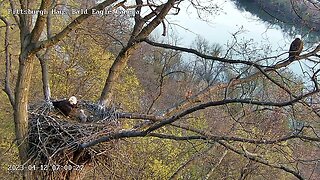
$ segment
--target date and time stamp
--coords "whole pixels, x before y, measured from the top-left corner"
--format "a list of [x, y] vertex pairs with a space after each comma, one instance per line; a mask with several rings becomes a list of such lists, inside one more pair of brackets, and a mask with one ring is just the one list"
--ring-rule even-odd
[[7, 170], [12, 172], [13, 171], [60, 171], [72, 171], [70, 170], [80, 171], [82, 170], [84, 166], [82, 165], [9, 165], [7, 169]]

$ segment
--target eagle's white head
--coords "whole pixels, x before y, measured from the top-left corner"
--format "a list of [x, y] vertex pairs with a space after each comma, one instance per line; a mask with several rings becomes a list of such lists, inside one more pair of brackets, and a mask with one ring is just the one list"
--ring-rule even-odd
[[303, 37], [300, 35], [296, 35], [295, 38], [297, 38], [301, 39]]
[[71, 96], [69, 99], [70, 104], [75, 105], [77, 104], [77, 98], [75, 96]]

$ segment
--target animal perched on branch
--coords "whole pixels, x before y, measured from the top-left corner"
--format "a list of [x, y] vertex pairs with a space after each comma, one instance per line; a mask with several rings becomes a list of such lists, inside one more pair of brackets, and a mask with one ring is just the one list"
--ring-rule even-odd
[[77, 108], [77, 98], [74, 96], [72, 96], [68, 99], [70, 100], [64, 100], [54, 101], [52, 102], [54, 107], [60, 110], [65, 116], [69, 116], [73, 109]]
[[301, 40], [301, 36], [299, 35], [297, 35], [294, 41], [291, 43], [289, 51], [289, 60], [291, 61], [295, 60], [297, 56], [299, 56], [302, 51], [303, 47], [303, 41]]

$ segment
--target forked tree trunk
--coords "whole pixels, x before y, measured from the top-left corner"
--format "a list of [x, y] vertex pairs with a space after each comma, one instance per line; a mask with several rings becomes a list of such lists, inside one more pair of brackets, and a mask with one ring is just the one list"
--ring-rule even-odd
[[[19, 66], [17, 84], [16, 82], [15, 97], [14, 117], [15, 127], [15, 131], [17, 143], [18, 145], [19, 155], [21, 162], [21, 163], [25, 163], [28, 159], [28, 153], [27, 155], [28, 149], [28, 113], [27, 109], [28, 101], [28, 97], [31, 78], [34, 62], [34, 56], [29, 56], [25, 58], [24, 57], [20, 57], [20, 61]], [[24, 176], [24, 180], [26, 177], [26, 173], [28, 172], [24, 172], [23, 174]]]
[[[113, 94], [113, 89], [112, 89], [114, 86], [116, 81], [125, 67], [130, 57], [135, 49], [143, 39], [147, 37], [163, 20], [175, 3], [175, 0], [169, 0], [165, 3], [164, 3], [160, 11], [151, 22], [144, 27], [140, 23], [144, 23], [142, 19], [139, 19], [139, 17], [135, 17], [138, 19], [135, 19], [137, 24], [136, 25], [128, 43], [126, 47], [121, 50], [115, 61], [112, 65], [109, 71], [109, 74], [106, 80], [105, 85], [102, 92], [99, 100], [99, 104], [104, 105], [109, 105]], [[147, 17], [153, 17], [150, 13]]]

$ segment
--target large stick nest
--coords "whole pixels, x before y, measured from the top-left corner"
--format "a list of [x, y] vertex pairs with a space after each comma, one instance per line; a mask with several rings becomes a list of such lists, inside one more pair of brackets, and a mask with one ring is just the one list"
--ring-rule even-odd
[[78, 107], [84, 110], [85, 113], [88, 117], [86, 123], [80, 123], [77, 117], [67, 117], [57, 110], [53, 108], [50, 103], [43, 103], [36, 105], [32, 105], [29, 109], [29, 157], [31, 157], [29, 164], [35, 165], [38, 170], [41, 165], [47, 165], [44, 167], [49, 169], [43, 172], [47, 174], [55, 170], [51, 168], [55, 168], [59, 167], [65, 170], [69, 170], [76, 165], [84, 165], [90, 163], [96, 158], [103, 159], [107, 162], [108, 157], [107, 152], [114, 148], [115, 141], [101, 144], [79, 151], [79, 144], [86, 143], [119, 130], [121, 126], [118, 120], [117, 113], [115, 108], [108, 108], [89, 102], [79, 102]]

